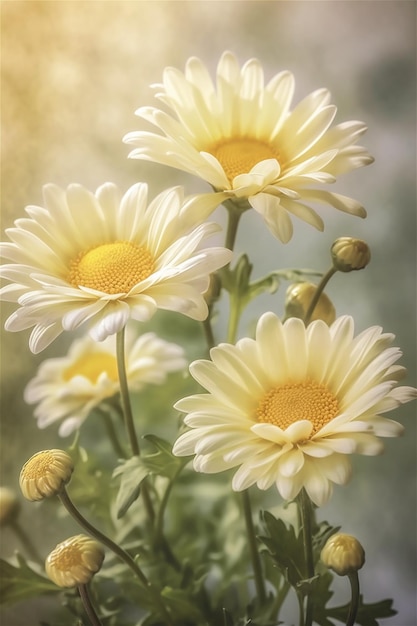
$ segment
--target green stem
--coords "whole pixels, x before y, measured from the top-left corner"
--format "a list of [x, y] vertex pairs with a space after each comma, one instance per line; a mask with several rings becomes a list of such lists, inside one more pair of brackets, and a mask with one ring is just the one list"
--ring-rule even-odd
[[299, 591], [296, 592], [298, 602], [299, 610], [299, 626], [305, 626], [304, 615], [304, 599], [303, 594]]
[[211, 319], [211, 311], [208, 316], [203, 322], [203, 326], [206, 342], [209, 351], [215, 344], [215, 340], [212, 328]]
[[307, 326], [310, 321], [312, 315], [322, 293], [325, 287], [331, 278], [338, 270], [332, 266], [328, 271], [323, 277], [319, 284], [307, 310], [305, 317], [305, 325]]
[[44, 565], [44, 559], [40, 556], [35, 547], [32, 543], [29, 537], [25, 531], [16, 519], [9, 523], [11, 528], [18, 538], [27, 552], [29, 557], [39, 564]]
[[[302, 489], [298, 498], [301, 516], [303, 542], [305, 562], [306, 574], [306, 578], [313, 578], [315, 573], [313, 552], [312, 539], [312, 507], [311, 502], [304, 488]], [[313, 615], [312, 596], [311, 591], [307, 596], [307, 601], [304, 626], [312, 626]]]
[[158, 603], [160, 612], [163, 617], [166, 621], [167, 626], [172, 626], [172, 622], [168, 612], [164, 605], [163, 601], [158, 590], [152, 585], [136, 562], [125, 550], [96, 528], [86, 520], [73, 503], [68, 494], [64, 485], [58, 495], [62, 503], [73, 518], [91, 535], [107, 547], [127, 565], [135, 574], [143, 585]]
[[228, 221], [226, 234], [225, 241], [225, 247], [231, 250], [235, 249], [234, 248], [235, 242], [239, 223], [243, 210], [235, 205], [235, 204], [231, 199], [225, 203], [228, 213]]
[[249, 548], [252, 564], [256, 589], [259, 603], [261, 606], [266, 600], [266, 593], [263, 576], [259, 553], [258, 551], [254, 525], [252, 515], [250, 499], [248, 490], [247, 489], [242, 492], [242, 498], [244, 514], [246, 525]]
[[241, 314], [241, 309], [237, 300], [237, 298], [233, 297], [231, 293], [230, 304], [230, 310], [228, 326], [227, 337], [227, 342], [235, 344], [238, 331], [238, 327]]
[[123, 561], [136, 575], [144, 586], [148, 587], [150, 583], [140, 568], [129, 554], [125, 550], [96, 528], [86, 520], [73, 503], [69, 496], [69, 495], [64, 485], [58, 495], [60, 500], [71, 516], [90, 534], [107, 547]]
[[[121, 401], [126, 429], [131, 446], [132, 456], [140, 456], [140, 449], [134, 425], [133, 415], [131, 405], [127, 377], [125, 359], [125, 327], [116, 334], [116, 345], [118, 372], [119, 377]], [[141, 493], [148, 517], [151, 523], [153, 523], [155, 516], [152, 502], [146, 482], [142, 480], [141, 489]]]
[[102, 626], [102, 623], [98, 617], [92, 603], [88, 587], [85, 583], [78, 585], [78, 590], [85, 609], [87, 615], [90, 621], [92, 626]]
[[346, 626], [354, 626], [358, 610], [359, 602], [360, 590], [358, 572], [356, 571], [348, 575], [351, 587], [351, 592], [352, 594], [348, 617], [347, 619]]
[[161, 501], [156, 519], [154, 534], [154, 539], [156, 547], [160, 546], [170, 564], [178, 571], [181, 569], [181, 565], [167, 542], [164, 535], [163, 528], [164, 516], [165, 512], [175, 479], [182, 469], [182, 465], [170, 480]]
[[121, 402], [123, 410], [125, 425], [131, 448], [132, 456], [140, 456], [140, 450], [138, 441], [135, 430], [131, 405], [129, 393], [127, 377], [125, 361], [125, 328], [117, 333], [116, 345], [118, 370], [120, 387]]
[[118, 438], [111, 416], [107, 410], [103, 408], [100, 412], [102, 418], [107, 432], [108, 437], [112, 445], [114, 451], [118, 458], [125, 458], [126, 454]]

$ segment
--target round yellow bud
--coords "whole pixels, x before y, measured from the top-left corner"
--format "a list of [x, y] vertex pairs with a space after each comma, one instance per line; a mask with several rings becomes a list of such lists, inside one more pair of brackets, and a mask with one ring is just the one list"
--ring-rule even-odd
[[99, 571], [102, 565], [104, 558], [104, 549], [100, 543], [88, 536], [81, 534], [69, 538], [58, 544], [54, 550], [49, 554], [45, 562], [45, 569], [48, 576], [55, 584], [61, 587], [72, 587], [85, 584], [91, 580], [95, 573]]
[[12, 489], [5, 487], [0, 487], [0, 526], [5, 526], [17, 518], [20, 507], [17, 497], [15, 493]]
[[74, 467], [71, 457], [64, 451], [57, 449], [52, 449], [39, 452], [32, 456], [24, 465], [21, 471], [19, 481], [21, 490], [25, 498], [32, 501], [36, 501], [51, 497], [59, 493], [64, 485], [68, 483], [71, 477]]
[[[286, 292], [285, 301], [285, 316], [305, 319], [309, 306], [317, 290], [317, 286], [311, 283], [305, 282], [299, 282], [289, 286]], [[336, 317], [335, 307], [327, 295], [322, 292], [311, 316], [311, 321], [320, 319], [324, 321], [329, 325], [333, 323]]]
[[331, 254], [334, 267], [338, 270], [344, 272], [349, 272], [355, 270], [359, 270], [364, 268], [369, 264], [371, 257], [370, 249], [365, 241], [359, 239], [348, 237], [341, 237], [334, 242], [331, 248]]
[[326, 543], [321, 552], [321, 560], [327, 567], [333, 570], [340, 576], [344, 576], [357, 571], [363, 567], [365, 560], [365, 553], [363, 548], [359, 541], [354, 537], [350, 535], [342, 533], [336, 533], [329, 538]]

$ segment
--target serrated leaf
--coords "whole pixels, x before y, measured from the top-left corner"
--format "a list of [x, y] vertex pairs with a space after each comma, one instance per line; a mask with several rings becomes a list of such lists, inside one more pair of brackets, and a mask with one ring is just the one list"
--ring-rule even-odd
[[15, 604], [15, 603], [49, 593], [58, 593], [61, 591], [54, 583], [31, 568], [20, 554], [15, 554], [17, 565], [0, 558], [0, 604], [6, 606]]
[[287, 527], [283, 521], [274, 517], [269, 511], [263, 511], [261, 515], [267, 532], [267, 536], [260, 536], [259, 538], [267, 547], [272, 558], [277, 566], [282, 572], [290, 584], [294, 587], [303, 579], [304, 557], [302, 538], [296, 535], [294, 528], [291, 526]]
[[119, 466], [113, 471], [113, 478], [121, 477], [120, 487], [116, 499], [116, 503], [117, 519], [122, 518], [139, 495], [141, 482], [149, 475], [150, 471], [144, 463], [142, 458], [137, 455], [128, 460], [121, 462]]
[[[360, 598], [358, 611], [355, 622], [361, 626], [379, 626], [378, 620], [396, 615], [397, 611], [392, 608], [393, 600], [389, 599], [380, 601], [375, 603], [367, 604], [363, 603], [363, 598], [361, 594]], [[346, 622], [349, 609], [349, 603], [343, 606], [325, 609], [326, 618], [327, 617], [333, 618], [342, 622]], [[319, 620], [318, 624], [323, 624]]]

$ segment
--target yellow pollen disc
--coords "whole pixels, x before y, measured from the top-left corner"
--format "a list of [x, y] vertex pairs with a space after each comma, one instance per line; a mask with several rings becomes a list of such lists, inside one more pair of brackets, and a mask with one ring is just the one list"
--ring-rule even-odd
[[279, 153], [268, 143], [260, 140], [241, 137], [243, 138], [230, 138], [219, 142], [207, 150], [210, 153], [220, 162], [230, 182], [238, 175], [248, 173], [258, 162], [268, 159], [274, 159], [279, 160]]
[[68, 280], [75, 287], [83, 286], [109, 294], [126, 293], [138, 283], [148, 277], [154, 270], [154, 259], [146, 248], [127, 241], [122, 241], [100, 245], [86, 252], [79, 255], [71, 262]]
[[257, 422], [270, 423], [278, 426], [284, 430], [293, 423], [302, 420], [310, 420], [313, 425], [312, 435], [319, 431], [322, 427], [333, 419], [339, 412], [338, 400], [327, 387], [314, 381], [307, 380], [299, 383], [291, 383], [278, 386], [272, 389], [263, 397], [258, 406], [256, 413]]
[[103, 353], [96, 353], [92, 354], [86, 354], [84, 355], [74, 363], [64, 370], [63, 375], [64, 380], [67, 381], [71, 380], [74, 376], [82, 376], [86, 378], [94, 384], [101, 373], [106, 372], [110, 379], [116, 382], [118, 379], [118, 371], [116, 358], [109, 354]]
[[53, 454], [45, 451], [35, 455], [30, 459], [25, 464], [22, 470], [25, 480], [37, 479], [46, 476], [50, 472], [52, 464], [55, 464], [55, 458]]

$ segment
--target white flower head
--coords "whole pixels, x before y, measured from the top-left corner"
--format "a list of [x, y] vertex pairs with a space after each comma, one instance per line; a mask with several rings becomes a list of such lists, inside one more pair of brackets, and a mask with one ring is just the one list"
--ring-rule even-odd
[[[116, 352], [116, 343], [114, 334], [101, 342], [97, 342], [87, 335], [74, 341], [65, 357], [48, 359], [42, 362], [34, 378], [30, 380], [24, 391], [25, 402], [37, 405], [34, 412], [39, 428], [44, 428], [60, 420], [59, 435], [67, 436], [80, 427], [93, 409], [120, 391]], [[165, 341], [152, 332], [136, 337], [128, 326], [125, 349], [126, 371], [129, 387], [133, 391], [138, 391], [148, 384], [163, 384], [168, 373], [184, 368], [186, 364], [183, 350], [179, 345]]]
[[28, 218], [16, 220], [15, 227], [6, 231], [12, 242], [2, 243], [1, 254], [12, 262], [0, 267], [0, 276], [12, 282], [1, 290], [1, 297], [21, 305], [6, 321], [6, 330], [19, 331], [33, 327], [29, 342], [32, 352], [39, 353], [64, 331], [72, 331], [87, 323], [93, 339], [100, 341], [124, 328], [128, 320], [147, 321], [160, 308], [179, 312], [196, 320], [207, 318], [208, 310], [203, 294], [208, 287], [210, 274], [231, 261], [231, 251], [218, 247], [203, 247], [203, 242], [220, 228], [216, 224], [203, 223], [190, 230], [188, 212], [204, 213], [211, 201], [205, 197], [184, 198], [181, 187], [165, 190], [147, 205], [147, 184], [137, 183], [121, 197], [115, 185], [107, 183], [92, 193], [80, 185], [71, 185], [65, 190], [53, 185], [44, 186], [45, 207], [27, 206]]
[[208, 182], [219, 194], [219, 204], [228, 198], [246, 200], [262, 216], [272, 233], [284, 243], [291, 238], [293, 229], [291, 216], [295, 216], [323, 231], [323, 221], [308, 203], [323, 203], [345, 212], [362, 217], [367, 216], [364, 208], [355, 200], [324, 189], [323, 185], [334, 182], [338, 175], [374, 162], [368, 151], [356, 143], [367, 127], [360, 121], [349, 121], [331, 127], [337, 108], [330, 103], [330, 93], [325, 89], [319, 89], [309, 94], [291, 111], [295, 80], [289, 71], [281, 71], [265, 85], [263, 67], [257, 59], [249, 59], [241, 69], [233, 53], [225, 51], [217, 66], [216, 85], [212, 80], [206, 67], [197, 57], [188, 59], [184, 74], [172, 67], [165, 68], [162, 85], [157, 85], [156, 97], [164, 103], [173, 115], [154, 107], [144, 106], [135, 111], [138, 116], [154, 125], [163, 134], [137, 130], [127, 134], [123, 141], [135, 147], [128, 156], [170, 166], [197, 175]]
[[231, 485], [237, 492], [255, 484], [262, 490], [275, 485], [283, 499], [292, 500], [303, 487], [316, 505], [322, 505], [332, 493], [332, 483], [346, 484], [351, 474], [350, 453], [374, 455], [382, 451], [381, 437], [398, 436], [404, 430], [400, 424], [387, 418], [383, 414], [417, 397], [417, 389], [397, 385], [405, 369], [395, 364], [401, 355], [399, 349], [390, 347], [394, 335], [383, 333], [381, 327], [371, 327], [354, 338], [354, 322], [350, 316], [339, 317], [330, 327], [322, 320], [315, 321], [306, 327], [300, 319], [290, 318], [283, 325], [273, 313], [265, 313], [258, 322], [255, 339], [243, 338], [236, 345], [222, 344], [210, 351], [211, 361], [199, 360], [190, 365], [191, 374], [209, 393], [190, 396], [178, 401], [175, 408], [186, 413], [185, 424], [191, 428], [179, 437], [174, 446], [174, 453], [179, 456], [194, 455], [194, 469], [203, 472], [217, 472], [238, 466]]

